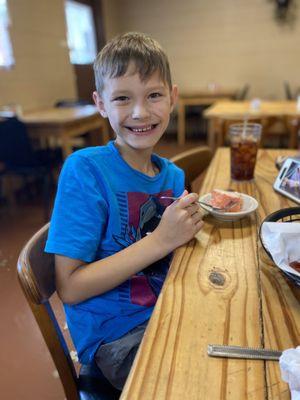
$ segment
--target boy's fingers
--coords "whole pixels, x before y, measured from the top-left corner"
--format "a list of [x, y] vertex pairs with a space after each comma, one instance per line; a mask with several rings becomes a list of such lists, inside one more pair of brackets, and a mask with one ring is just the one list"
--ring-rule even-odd
[[203, 227], [204, 223], [201, 219], [200, 221], [195, 224], [195, 225], [197, 232]]
[[195, 193], [191, 193], [189, 194], [188, 194], [182, 198], [178, 200], [177, 204], [180, 208], [184, 208], [196, 202], [197, 201], [199, 196]]
[[197, 213], [199, 212], [199, 205], [195, 203], [193, 203], [187, 207], [186, 206], [186, 210], [190, 216], [192, 216]]
[[194, 223], [196, 224], [201, 221], [202, 221], [202, 215], [200, 213], [196, 213], [191, 216], [191, 217]]
[[185, 189], [181, 195], [179, 197], [181, 198], [186, 196], [186, 194], [187, 196], [189, 192]]

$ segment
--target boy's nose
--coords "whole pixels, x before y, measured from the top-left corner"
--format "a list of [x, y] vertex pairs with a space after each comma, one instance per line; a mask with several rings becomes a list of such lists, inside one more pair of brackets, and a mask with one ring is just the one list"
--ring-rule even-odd
[[138, 103], [140, 104], [135, 104], [132, 111], [132, 118], [135, 119], [144, 119], [148, 118], [150, 114], [148, 109], [146, 105], [144, 104]]

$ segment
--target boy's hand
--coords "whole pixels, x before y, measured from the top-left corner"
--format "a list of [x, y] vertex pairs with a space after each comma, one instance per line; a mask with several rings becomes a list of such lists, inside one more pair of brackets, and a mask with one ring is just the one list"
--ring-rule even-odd
[[179, 200], [174, 201], [171, 205], [166, 208], [159, 224], [152, 234], [156, 236], [160, 244], [167, 247], [170, 252], [191, 240], [203, 225], [202, 217], [199, 206], [196, 202], [199, 196], [195, 193], [188, 194], [188, 192], [184, 191]]

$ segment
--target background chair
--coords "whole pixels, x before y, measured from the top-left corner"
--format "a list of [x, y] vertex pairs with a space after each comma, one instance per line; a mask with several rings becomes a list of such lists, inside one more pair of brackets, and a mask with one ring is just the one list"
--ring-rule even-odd
[[292, 92], [290, 85], [288, 81], [284, 81], [284, 83], [283, 81], [284, 89], [286, 100], [294, 100], [295, 98]]
[[54, 184], [52, 169], [62, 161], [61, 149], [42, 149], [34, 150], [32, 144], [28, 135], [26, 125], [20, 121], [15, 117], [0, 121], [0, 163], [2, 167], [0, 169], [0, 178], [6, 176], [18, 176], [22, 178], [24, 186], [28, 185], [31, 180], [39, 181], [42, 185], [43, 199], [45, 219], [49, 220], [51, 189]]
[[173, 162], [179, 167], [184, 170], [186, 179], [186, 188], [188, 191], [192, 191], [192, 184], [202, 173], [208, 166], [212, 158], [212, 153], [209, 147], [204, 146], [201, 146], [185, 151], [169, 159]]
[[235, 100], [240, 101], [241, 101], [245, 100], [248, 94], [250, 89], [250, 85], [249, 84], [245, 84], [243, 88], [242, 89], [238, 91], [237, 95], [235, 96]]
[[112, 387], [95, 365], [86, 365], [81, 367], [79, 377], [77, 375], [66, 343], [49, 300], [52, 295], [56, 290], [55, 285], [55, 276], [54, 255], [45, 253], [44, 248], [48, 233], [49, 224], [47, 224], [34, 235], [27, 243], [20, 254], [17, 267], [19, 281], [29, 305], [32, 311], [53, 359], [60, 377], [65, 393], [67, 400], [114, 400], [119, 398], [120, 392]]

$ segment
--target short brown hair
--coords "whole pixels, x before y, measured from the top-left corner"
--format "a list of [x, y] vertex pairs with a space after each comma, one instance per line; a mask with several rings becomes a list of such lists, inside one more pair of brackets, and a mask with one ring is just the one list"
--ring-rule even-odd
[[104, 85], [104, 77], [114, 78], [122, 76], [126, 73], [130, 62], [134, 64], [137, 72], [138, 72], [142, 81], [146, 80], [156, 71], [158, 71], [163, 81], [168, 84], [171, 91], [172, 85], [171, 76], [169, 64], [167, 56], [157, 41], [142, 33], [134, 32], [130, 32], [116, 37], [107, 43], [99, 53], [94, 63], [94, 69], [96, 89], [99, 94], [103, 91]]

